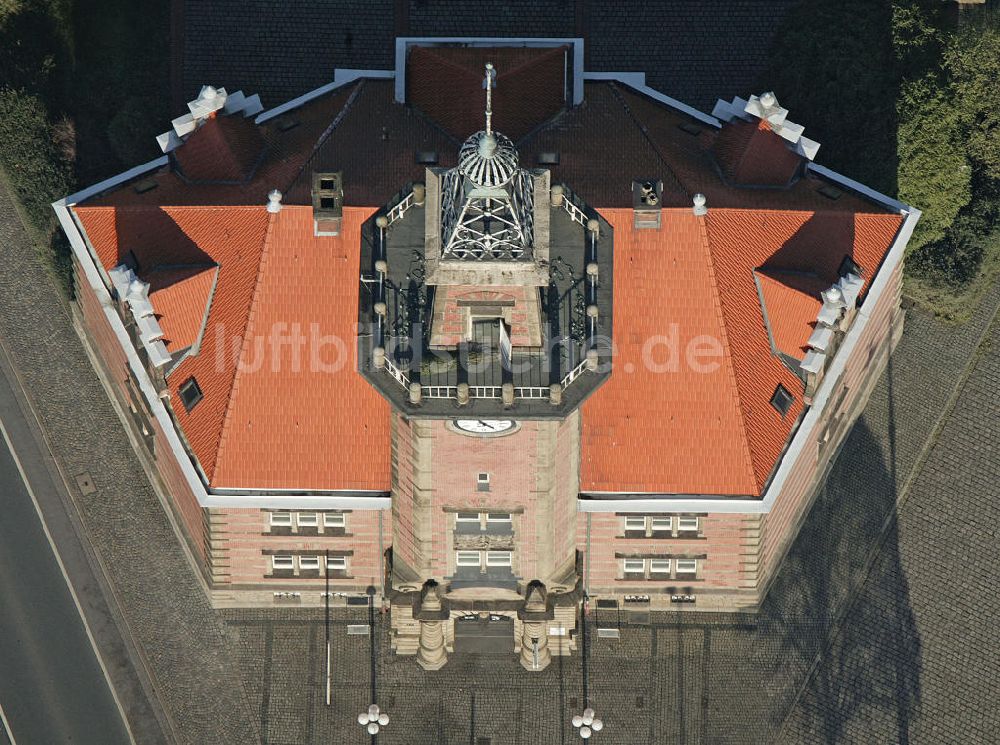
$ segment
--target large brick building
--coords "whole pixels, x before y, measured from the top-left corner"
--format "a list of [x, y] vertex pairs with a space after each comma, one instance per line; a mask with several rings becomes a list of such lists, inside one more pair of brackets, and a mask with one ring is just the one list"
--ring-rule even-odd
[[519, 654], [529, 670], [575, 648], [577, 608], [587, 595], [609, 608], [752, 609], [761, 601], [825, 473], [899, 336], [902, 255], [919, 212], [812, 163], [817, 149], [769, 93], [717, 104], [709, 116], [645, 86], [642, 74], [586, 72], [580, 39], [485, 40], [399, 39], [393, 71], [338, 70], [333, 83], [267, 112], [256, 97], [207, 87], [159, 140], [165, 156], [54, 205], [74, 248], [78, 310], [89, 342], [170, 502], [217, 605], [321, 604], [327, 582], [339, 603], [374, 586], [391, 610], [394, 647], [432, 669], [487, 637]]

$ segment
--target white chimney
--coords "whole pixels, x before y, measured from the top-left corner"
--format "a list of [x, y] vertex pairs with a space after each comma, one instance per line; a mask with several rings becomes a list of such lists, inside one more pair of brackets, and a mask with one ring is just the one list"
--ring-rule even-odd
[[706, 204], [706, 199], [705, 195], [701, 193], [696, 193], [693, 198], [693, 214], [696, 216], [703, 216], [707, 214], [708, 210]]
[[280, 212], [282, 208], [281, 202], [282, 198], [282, 194], [279, 190], [275, 189], [268, 193], [267, 211], [272, 214], [276, 214]]

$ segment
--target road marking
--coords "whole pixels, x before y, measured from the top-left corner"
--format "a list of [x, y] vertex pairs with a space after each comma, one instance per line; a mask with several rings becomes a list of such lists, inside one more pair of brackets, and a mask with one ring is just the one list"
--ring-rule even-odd
[[0, 703], [0, 724], [2, 724], [4, 731], [11, 745], [17, 745], [9, 724], [2, 707]]
[[[0, 418], [0, 433], [10, 453], [33, 505], [58, 566], [80, 617], [86, 634], [105, 679], [132, 745], [137, 745], [127, 718], [89, 625], [83, 611], [82, 606], [74, 589], [46, 522], [25, 470], [18, 456], [8, 432]], [[12, 742], [13, 738], [6, 718], [0, 709], [0, 717]]]

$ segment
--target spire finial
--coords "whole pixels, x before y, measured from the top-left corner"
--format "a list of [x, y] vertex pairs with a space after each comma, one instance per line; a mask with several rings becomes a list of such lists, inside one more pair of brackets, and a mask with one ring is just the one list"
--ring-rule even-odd
[[494, 87], [496, 75], [494, 66], [490, 63], [486, 63], [485, 68], [485, 76], [483, 85], [486, 90], [486, 135], [492, 135], [492, 88]]

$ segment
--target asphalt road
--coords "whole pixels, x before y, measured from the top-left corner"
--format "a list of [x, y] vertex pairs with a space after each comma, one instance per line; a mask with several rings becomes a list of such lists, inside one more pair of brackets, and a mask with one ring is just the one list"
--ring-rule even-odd
[[7, 735], [0, 732], [0, 743], [10, 739], [17, 745], [115, 745], [132, 743], [118, 706], [99, 663], [80, 614], [6, 439], [0, 438], [0, 707], [3, 713], [0, 729], [9, 728]]

